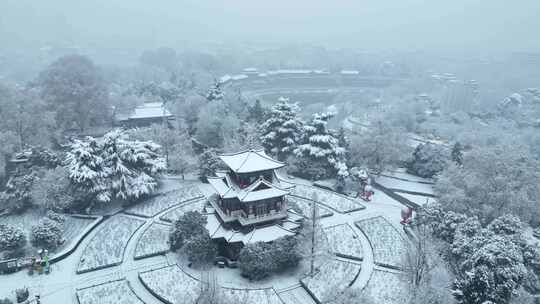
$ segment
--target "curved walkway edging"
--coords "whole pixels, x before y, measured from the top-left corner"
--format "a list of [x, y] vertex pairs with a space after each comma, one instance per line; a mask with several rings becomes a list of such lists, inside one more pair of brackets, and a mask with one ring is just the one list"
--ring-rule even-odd
[[72, 254], [78, 247], [87, 236], [100, 224], [105, 220], [106, 216], [91, 216], [74, 214], [76, 215], [69, 215], [76, 218], [89, 219], [95, 219], [84, 231], [79, 237], [77, 241], [69, 248], [65, 249], [50, 259], [51, 264], [58, 262], [66, 258]]

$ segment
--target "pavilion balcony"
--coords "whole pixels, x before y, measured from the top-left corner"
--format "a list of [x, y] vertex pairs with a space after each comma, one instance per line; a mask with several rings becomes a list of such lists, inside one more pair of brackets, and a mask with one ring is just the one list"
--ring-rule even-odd
[[286, 209], [279, 210], [281, 211], [270, 210], [270, 212], [262, 215], [247, 214], [243, 211], [241, 211], [242, 214], [243, 215], [237, 218], [241, 225], [243, 226], [255, 224], [262, 222], [266, 222], [271, 221], [278, 220], [286, 218], [288, 214]]

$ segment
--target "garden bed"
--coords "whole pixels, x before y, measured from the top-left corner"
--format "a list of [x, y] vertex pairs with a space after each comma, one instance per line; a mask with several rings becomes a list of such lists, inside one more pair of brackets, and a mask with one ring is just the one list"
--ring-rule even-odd
[[127, 280], [121, 279], [122, 280], [111, 281], [76, 290], [77, 299], [79, 304], [94, 304], [98, 303], [103, 304], [145, 304], [133, 291]]
[[346, 196], [330, 191], [325, 190], [320, 188], [298, 184], [296, 184], [294, 188], [291, 189], [291, 194], [319, 202], [323, 205], [341, 213], [348, 213], [364, 209], [366, 208], [363, 205], [356, 201]]
[[404, 239], [397, 229], [392, 226], [387, 220], [380, 216], [355, 222], [355, 224], [366, 236], [370, 242], [373, 250], [374, 260], [375, 264], [382, 266], [393, 268], [401, 268], [403, 261], [404, 255], [407, 251], [407, 247]]
[[375, 301], [375, 303], [395, 304], [408, 303], [408, 297], [409, 299], [407, 284], [403, 278], [404, 274], [375, 269], [374, 270], [370, 278], [363, 292], [363, 293]]
[[198, 280], [187, 274], [176, 265], [167, 266], [139, 273], [139, 279], [148, 291], [156, 297], [165, 303], [172, 304], [194, 304], [200, 295], [201, 289], [201, 284]]
[[100, 228], [90, 241], [84, 250], [77, 269], [77, 273], [82, 273], [95, 270], [118, 265], [122, 263], [125, 248], [131, 237], [145, 221], [125, 216], [113, 216], [102, 224]]
[[362, 245], [356, 232], [347, 224], [341, 224], [336, 226], [328, 227], [324, 228], [327, 240], [330, 247], [335, 254], [339, 256], [357, 260], [362, 260], [363, 256], [363, 252]]
[[[62, 237], [63, 243], [54, 250], [49, 249], [51, 258], [59, 256], [77, 246], [79, 241], [84, 235], [87, 230], [99, 222], [100, 217], [95, 216], [84, 216], [70, 215], [66, 214], [62, 232]], [[32, 226], [37, 224], [42, 218], [46, 217], [45, 213], [36, 208], [34, 209], [30, 209], [21, 214], [14, 214], [0, 217], [0, 222], [3, 224], [7, 224], [21, 229], [26, 234], [27, 243], [22, 252], [24, 256], [35, 256], [40, 248], [33, 247], [31, 243], [31, 230]]]
[[279, 296], [284, 303], [287, 304], [299, 304], [297, 303], [306, 304], [316, 304], [316, 303], [309, 293], [301, 286], [298, 286], [298, 287], [279, 292]]
[[318, 272], [313, 276], [308, 276], [302, 279], [301, 282], [311, 295], [316, 299], [318, 303], [323, 303], [334, 299], [335, 295], [342, 292], [347, 288], [353, 284], [360, 272], [361, 268], [360, 264], [345, 261], [337, 259], [332, 259], [319, 268]]
[[136, 246], [134, 259], [140, 259], [157, 255], [163, 254], [169, 251], [169, 246], [168, 242], [169, 234], [171, 227], [167, 225], [156, 223], [152, 223], [141, 235], [138, 241]]
[[163, 211], [164, 211], [172, 207], [194, 199], [203, 197], [202, 193], [196, 185], [190, 186], [156, 195], [127, 209], [125, 213], [131, 214], [144, 217], [152, 217]]
[[164, 221], [172, 223], [178, 219], [187, 212], [192, 211], [197, 211], [204, 214], [203, 209], [207, 204], [207, 200], [204, 198], [199, 199], [187, 202], [169, 211], [161, 216], [160, 219]]
[[[303, 216], [307, 218], [312, 218], [312, 204], [314, 201], [299, 196], [289, 195], [288, 198], [289, 203], [289, 207], [298, 212]], [[318, 218], [331, 216], [334, 214], [330, 210], [317, 204], [318, 206]]]
[[259, 289], [241, 289], [221, 288], [222, 296], [226, 299], [225, 303], [235, 303], [258, 304], [283, 304], [283, 302], [277, 294], [273, 288]]

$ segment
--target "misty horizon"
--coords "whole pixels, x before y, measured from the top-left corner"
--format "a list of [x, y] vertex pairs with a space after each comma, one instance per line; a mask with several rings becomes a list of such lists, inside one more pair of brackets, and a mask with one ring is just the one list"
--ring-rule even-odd
[[354, 48], [372, 51], [382, 50], [490, 53], [507, 52], [539, 52], [540, 40], [532, 39], [531, 30], [540, 28], [540, 20], [536, 17], [540, 11], [540, 2], [527, 0], [517, 5], [510, 5], [505, 1], [429, 1], [414, 0], [396, 1], [341, 1], [337, 4], [329, 1], [298, 1], [290, 2], [282, 0], [261, 3], [244, 0], [234, 1], [161, 1], [158, 5], [144, 1], [102, 0], [87, 2], [76, 2], [61, 0], [43, 2], [4, 0], [0, 6], [0, 44], [6, 49], [24, 46], [38, 47], [49, 46], [76, 46], [102, 48], [153, 48], [163, 46], [178, 48], [201, 44], [224, 44], [228, 43], [269, 45], [290, 44], [309, 44], [332, 48]]

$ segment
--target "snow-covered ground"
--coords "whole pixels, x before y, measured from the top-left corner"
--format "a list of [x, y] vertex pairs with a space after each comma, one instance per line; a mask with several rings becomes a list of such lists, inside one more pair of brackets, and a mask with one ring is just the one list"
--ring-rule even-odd
[[318, 202], [341, 213], [346, 213], [355, 211], [360, 210], [365, 208], [360, 202], [339, 194], [316, 187], [298, 184], [292, 189], [291, 194], [302, 197], [310, 199]]
[[394, 267], [399, 267], [403, 264], [404, 255], [407, 251], [407, 247], [406, 242], [400, 233], [385, 219], [381, 216], [370, 218], [356, 222], [357, 227], [363, 232], [370, 241], [373, 249], [374, 260], [375, 264]]
[[157, 214], [162, 211], [183, 203], [194, 199], [203, 197], [203, 195], [196, 185], [192, 185], [184, 188], [178, 189], [173, 190], [165, 193], [159, 194], [153, 197], [148, 201], [143, 202], [135, 205], [129, 208], [126, 212], [130, 214], [147, 217], [151, 217]]
[[[165, 230], [154, 229], [162, 225], [160, 218], [175, 217], [179, 215], [174, 212], [184, 212], [185, 194], [172, 203], [165, 201], [156, 204], [153, 199], [142, 202], [134, 208], [144, 216], [132, 216], [119, 213], [104, 221], [85, 238], [74, 253], [51, 267], [51, 274], [30, 276], [24, 271], [0, 276], [0, 298], [8, 297], [13, 298], [13, 289], [28, 285], [31, 294], [40, 293], [43, 304], [78, 303], [76, 296], [86, 292], [88, 297], [98, 294], [104, 301], [99, 303], [109, 303], [107, 299], [116, 299], [118, 303], [137, 303], [130, 293], [141, 299], [146, 304], [163, 303], [138, 280], [140, 274], [155, 293], [169, 298], [175, 303], [188, 303], [199, 294], [202, 271], [188, 267], [186, 260], [179, 260], [174, 253], [134, 260], [135, 255], [158, 248], [165, 249], [166, 240], [162, 240]], [[320, 202], [336, 210], [332, 215], [320, 219], [320, 223], [327, 233], [333, 251], [360, 254], [364, 258], [360, 261], [331, 256], [326, 264], [322, 266], [314, 277], [306, 277], [306, 260], [296, 270], [272, 276], [260, 282], [251, 282], [239, 275], [239, 269], [211, 268], [224, 292], [233, 293], [256, 302], [287, 303], [312, 304], [314, 301], [299, 283], [301, 278], [312, 294], [321, 297], [350, 288], [356, 288], [374, 296], [376, 303], [384, 303], [394, 291], [392, 278], [381, 277], [380, 272], [397, 273], [383, 267], [375, 266], [375, 262], [390, 260], [396, 263], [400, 260], [397, 256], [401, 251], [397, 236], [402, 236], [398, 229], [402, 205], [380, 191], [376, 192], [371, 202], [365, 202], [335, 194], [318, 188], [304, 187], [308, 199], [325, 200]], [[208, 185], [177, 179], [167, 179], [167, 193], [183, 188], [196, 186], [206, 197], [212, 192]], [[364, 235], [354, 223], [383, 215], [384, 220], [370, 223], [370, 232]], [[119, 265], [78, 274], [76, 270], [97, 268], [111, 264]], [[119, 285], [114, 288], [108, 287], [106, 283], [117, 280]], [[104, 291], [95, 288], [81, 289], [102, 283]], [[154, 241], [151, 250], [145, 246], [149, 239]], [[308, 184], [305, 180], [295, 179], [294, 184]], [[364, 206], [362, 210], [350, 211], [351, 207]]]
[[171, 227], [168, 225], [157, 223], [152, 223], [142, 234], [138, 241], [136, 246], [134, 258], [138, 259], [147, 257], [159, 254], [166, 253], [170, 247], [168, 243], [168, 239]]
[[94, 235], [89, 244], [85, 247], [76, 272], [80, 273], [111, 266], [117, 265], [122, 262], [125, 248], [131, 237], [134, 233], [144, 222], [143, 220], [125, 216], [116, 216], [106, 220], [104, 224], [99, 227], [98, 233]]

